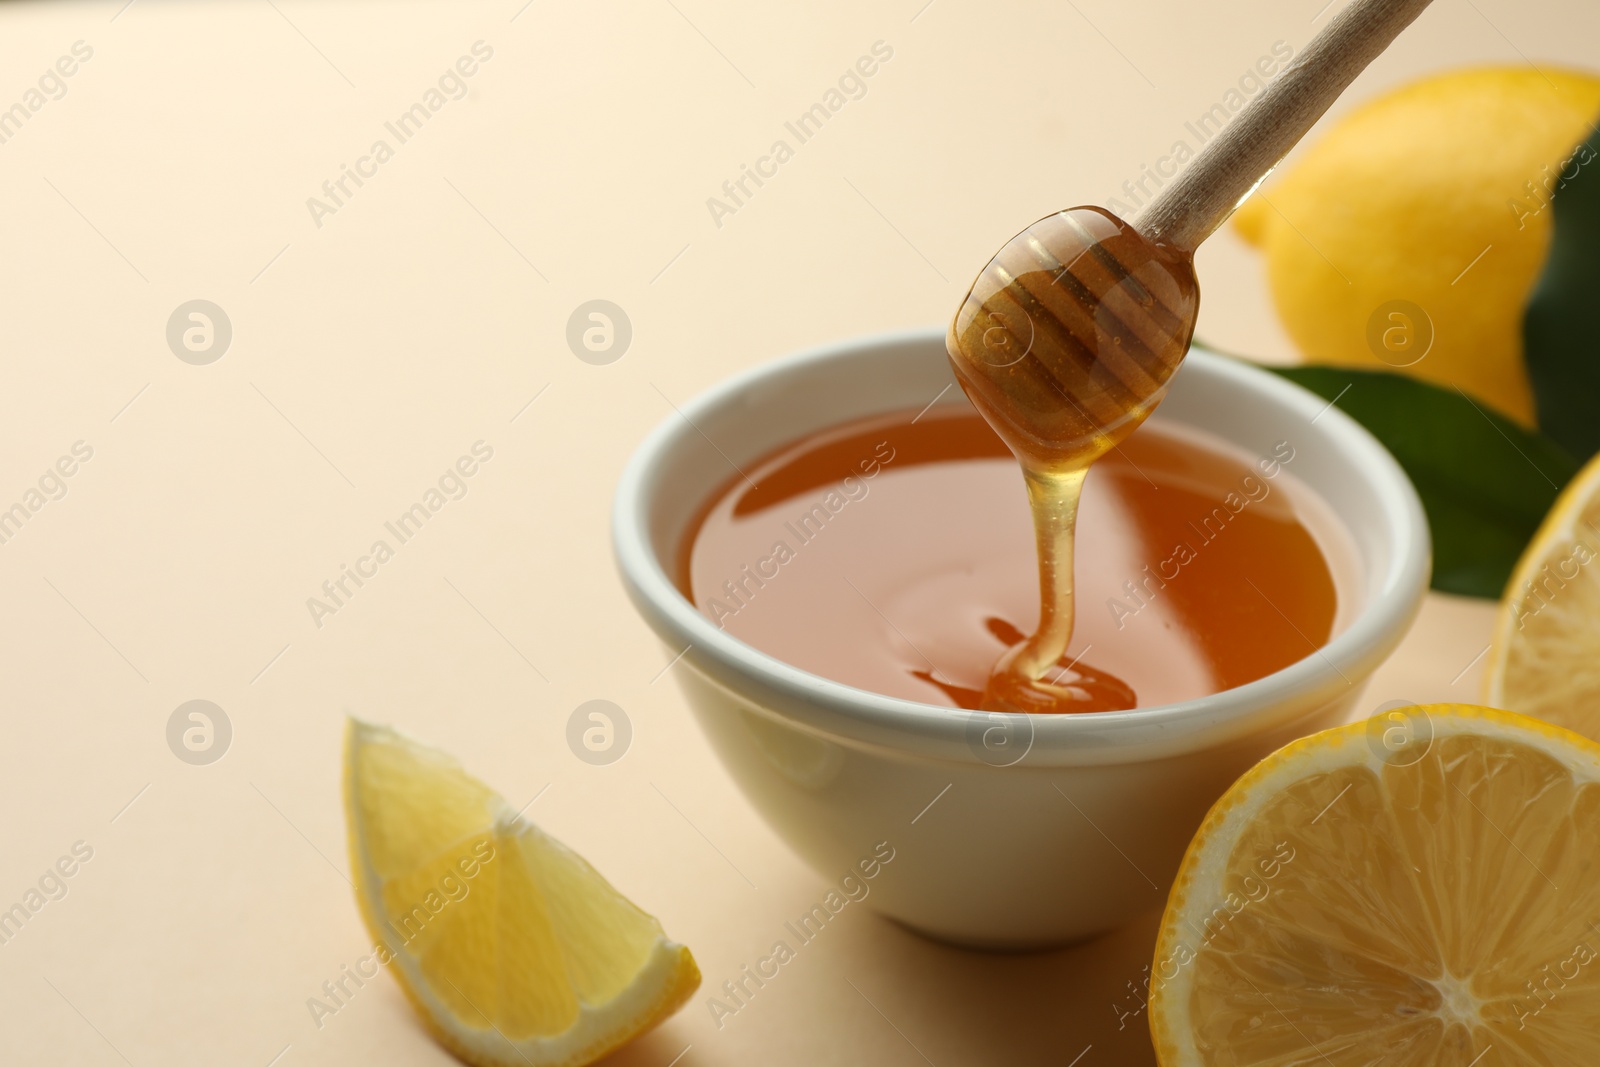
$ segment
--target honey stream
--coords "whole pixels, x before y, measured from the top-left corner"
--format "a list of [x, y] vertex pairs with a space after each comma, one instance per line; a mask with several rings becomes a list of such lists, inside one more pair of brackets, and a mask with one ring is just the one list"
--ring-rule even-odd
[[1086, 693], [1059, 680], [1066, 670], [1057, 666], [1071, 640], [1074, 622], [1073, 545], [1079, 497], [1089, 466], [1124, 440], [1155, 409], [1190, 345], [1200, 295], [1190, 253], [1151, 242], [1114, 214], [1096, 207], [1077, 207], [1043, 218], [1009, 241], [979, 275], [953, 320], [946, 345], [959, 385], [1020, 461], [1033, 516], [1039, 568], [1040, 626], [1032, 636], [1000, 657], [983, 694], [985, 710], [1013, 712], [1066, 712], [1086, 703]]

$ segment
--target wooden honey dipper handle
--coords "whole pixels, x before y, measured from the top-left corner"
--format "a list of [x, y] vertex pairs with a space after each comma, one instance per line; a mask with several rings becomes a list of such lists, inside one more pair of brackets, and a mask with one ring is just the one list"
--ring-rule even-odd
[[1365, 67], [1426, 7], [1432, 0], [1354, 0], [1327, 25], [1277, 77], [1202, 149], [1190, 165], [1130, 222], [1147, 240], [1191, 253], [1227, 219]]

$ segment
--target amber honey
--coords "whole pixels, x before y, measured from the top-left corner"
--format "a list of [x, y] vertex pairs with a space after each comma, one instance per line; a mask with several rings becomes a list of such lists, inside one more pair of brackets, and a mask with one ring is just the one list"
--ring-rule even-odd
[[[1020, 490], [1017, 457], [978, 414], [965, 406], [891, 415], [839, 426], [791, 444], [734, 476], [706, 506], [679, 555], [679, 586], [701, 611], [731, 634], [789, 664], [848, 685], [917, 701], [980, 708], [997, 660], [1040, 629], [1040, 578], [1029, 498]], [[1294, 481], [1292, 444], [1284, 441], [1262, 455], [1248, 455], [1202, 433], [1156, 420], [1102, 455], [1083, 480], [1075, 533], [1075, 623], [1069, 645], [1044, 674], [1053, 702], [1030, 710], [1064, 712], [1136, 708], [1194, 698], [1253, 681], [1314, 653], [1333, 633], [1339, 602], [1329, 543], [1331, 524], [1317, 520], [1319, 503]]]

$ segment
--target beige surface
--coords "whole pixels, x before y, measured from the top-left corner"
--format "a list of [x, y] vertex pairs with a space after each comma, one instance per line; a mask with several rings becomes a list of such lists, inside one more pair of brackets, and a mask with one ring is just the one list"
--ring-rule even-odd
[[[0, 150], [6, 388], [0, 394], [0, 506], [8, 506], [79, 439], [94, 455], [0, 552], [5, 742], [0, 749], [0, 906], [9, 906], [80, 839], [94, 856], [0, 953], [0, 1062], [80, 1064], [443, 1064], [386, 978], [368, 986], [318, 1029], [305, 1001], [368, 949], [346, 884], [336, 759], [343, 712], [390, 721], [450, 748], [518, 804], [548, 786], [529, 813], [583, 853], [697, 951], [710, 991], [760, 955], [826, 888], [767, 831], [715, 763], [662, 670], [668, 660], [625, 602], [607, 555], [608, 493], [633, 444], [679, 400], [750, 364], [838, 336], [942, 320], [985, 255], [1027, 221], [1072, 201], [1105, 201], [1280, 38], [1299, 48], [1312, 32], [1319, 0], [975, 5], [954, 0], [764, 6], [705, 0], [631, 0], [622, 4], [133, 3], [0, 7], [0, 108], [81, 39], [94, 55]], [[1079, 950], [1029, 957], [987, 957], [940, 948], [854, 907], [719, 1031], [701, 998], [616, 1062], [702, 1064], [1149, 1063], [1142, 1017], [1116, 1018], [1147, 952], [1155, 918]], [[1354, 95], [1459, 61], [1592, 58], [1600, 41], [1600, 12], [1584, 0], [1438, 3], [1353, 90]], [[1490, 609], [1436, 596], [1365, 700], [1472, 698]], [[719, 229], [704, 203], [880, 39], [895, 51], [854, 100]], [[305, 603], [479, 439], [495, 456], [347, 605], [315, 627]], [[304, 203], [480, 39], [495, 50], [467, 86], [318, 229]], [[1227, 347], [1283, 355], [1253, 259], [1225, 235], [1203, 252], [1204, 335]], [[632, 751], [605, 769], [579, 763], [563, 742], [570, 710], [595, 696], [617, 701], [634, 722]], [[590, 367], [566, 350], [564, 324], [577, 303], [598, 296], [627, 309], [635, 339], [620, 363]], [[196, 297], [218, 302], [234, 323], [232, 348], [210, 367], [180, 363], [163, 338], [173, 308]], [[197, 697], [223, 706], [236, 734], [220, 763], [189, 767], [168, 751], [164, 730], [175, 706]]]

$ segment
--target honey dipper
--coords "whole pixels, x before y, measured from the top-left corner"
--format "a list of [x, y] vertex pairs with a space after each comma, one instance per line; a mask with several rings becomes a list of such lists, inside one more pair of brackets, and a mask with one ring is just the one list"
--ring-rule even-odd
[[1060, 664], [1073, 631], [1072, 538], [1081, 484], [1090, 464], [1132, 432], [1155, 409], [1188, 348], [1198, 310], [1199, 290], [1193, 266], [1193, 252], [1253, 191], [1359, 73], [1426, 7], [1431, 0], [1353, 0], [1194, 157], [1187, 167], [1129, 222], [1097, 207], [1071, 208], [1041, 219], [1008, 242], [980, 273], [952, 321], [946, 344], [955, 375], [966, 394], [1021, 461], [1033, 511], [1040, 567], [1041, 623], [1035, 635], [1003, 656], [990, 679], [983, 706], [995, 712], [1097, 710]]

